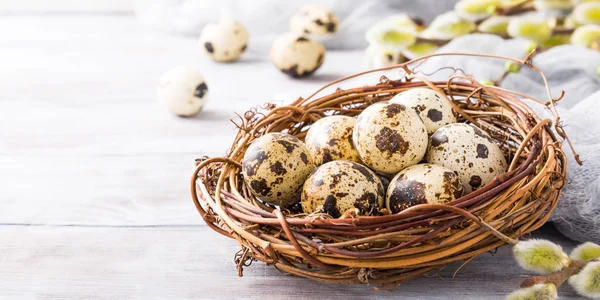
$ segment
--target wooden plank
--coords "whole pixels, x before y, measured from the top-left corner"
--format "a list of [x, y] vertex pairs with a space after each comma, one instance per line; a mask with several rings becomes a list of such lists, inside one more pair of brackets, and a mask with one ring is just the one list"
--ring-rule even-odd
[[[270, 299], [282, 299], [291, 297], [298, 299], [395, 299], [399, 297], [415, 299], [499, 299], [512, 290], [528, 275], [512, 260], [510, 247], [503, 247], [494, 256], [487, 254], [480, 256], [462, 268], [454, 280], [450, 278], [458, 264], [449, 266], [442, 271], [441, 278], [419, 278], [401, 285], [396, 292], [374, 291], [375, 286], [351, 286], [324, 284], [286, 275], [263, 263], [256, 262], [245, 269], [243, 278], [237, 278], [233, 255], [240, 248], [235, 241], [223, 237], [205, 227], [111, 228], [91, 228], [44, 226], [19, 226], [15, 227], [0, 227], [0, 298], [21, 299], [201, 299], [264, 299], [267, 294]], [[561, 291], [561, 299], [577, 299], [570, 288], [565, 286]], [[544, 237], [555, 235], [553, 230], [544, 230], [536, 235]], [[574, 244], [560, 239], [568, 249]]]
[[3, 186], [0, 195], [0, 223], [87, 225], [101, 224], [106, 225], [131, 225], [198, 224], [202, 222], [193, 205], [188, 188], [195, 154], [140, 154], [138, 155], [90, 156], [0, 157], [0, 178], [10, 183]]

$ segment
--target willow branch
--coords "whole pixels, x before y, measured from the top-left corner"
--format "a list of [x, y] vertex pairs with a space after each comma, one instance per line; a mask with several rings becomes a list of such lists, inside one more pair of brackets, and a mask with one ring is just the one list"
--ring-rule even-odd
[[579, 260], [573, 260], [569, 266], [559, 271], [546, 275], [533, 276], [525, 280], [521, 283], [520, 287], [523, 288], [529, 287], [541, 283], [552, 283], [558, 288], [567, 280], [572, 276], [578, 273], [589, 263], [596, 260], [589, 261]]

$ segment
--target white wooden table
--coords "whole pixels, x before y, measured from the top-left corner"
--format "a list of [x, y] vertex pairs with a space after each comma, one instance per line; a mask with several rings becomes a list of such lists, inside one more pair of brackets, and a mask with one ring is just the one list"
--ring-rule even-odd
[[[449, 266], [441, 275], [446, 279], [422, 278], [403, 284], [397, 292], [375, 291], [373, 286], [342, 286], [317, 283], [283, 274], [259, 262], [246, 269], [243, 278], [237, 278], [232, 256], [239, 248], [237, 244], [211, 231], [198, 216], [186, 188], [195, 157], [222, 155], [235, 132], [228, 119], [232, 114], [266, 102], [306, 95], [326, 82], [361, 70], [361, 52], [329, 53], [323, 67], [314, 77], [303, 80], [288, 79], [271, 66], [266, 53], [251, 50], [242, 61], [232, 64], [214, 64], [201, 57], [194, 39], [149, 33], [140, 27], [133, 16], [92, 15], [0, 15], [0, 299], [261, 299], [265, 298], [324, 299], [384, 298], [445, 299], [497, 299], [513, 290], [527, 276], [512, 260], [509, 247], [501, 248], [495, 256], [483, 255], [465, 266], [454, 279], [449, 279], [457, 265]], [[155, 87], [162, 72], [180, 63], [200, 67], [208, 81], [210, 98], [203, 112], [197, 118], [181, 119], [168, 114], [155, 102]], [[533, 235], [549, 238], [572, 249], [573, 243], [560, 236], [551, 226]], [[577, 297], [569, 287], [560, 290], [565, 299]]]

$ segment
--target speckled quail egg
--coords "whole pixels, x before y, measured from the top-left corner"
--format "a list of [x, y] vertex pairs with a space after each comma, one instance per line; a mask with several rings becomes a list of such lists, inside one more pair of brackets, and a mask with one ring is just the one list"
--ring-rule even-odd
[[391, 213], [397, 213], [407, 208], [418, 204], [433, 203], [447, 203], [459, 198], [464, 194], [464, 188], [456, 172], [447, 168], [433, 164], [417, 164], [404, 169], [397, 174], [391, 181], [388, 187], [386, 197], [386, 206]]
[[216, 61], [223, 62], [229, 62], [237, 60], [247, 48], [249, 36], [247, 31], [242, 24], [236, 21], [228, 19], [223, 19], [216, 23], [208, 23], [203, 29], [200, 36], [200, 46], [209, 57]]
[[428, 88], [413, 88], [396, 95], [389, 101], [392, 103], [399, 103], [415, 109], [425, 124], [428, 134], [434, 133], [438, 128], [451, 123], [456, 123], [457, 120], [453, 112], [451, 104], [447, 100], [445, 95], [441, 95], [437, 92]]
[[246, 183], [253, 194], [257, 197], [265, 202], [285, 207], [294, 203], [300, 200], [300, 193], [303, 183], [315, 167], [309, 152], [304, 143], [292, 135], [281, 133], [269, 133], [255, 140], [248, 148], [242, 161], [243, 176]]
[[395, 103], [379, 102], [368, 107], [358, 116], [353, 133], [353, 142], [364, 164], [377, 171], [384, 173], [396, 173], [409, 166], [418, 163], [423, 157], [427, 149], [428, 137], [424, 123], [415, 111], [404, 105]]
[[348, 161], [339, 160], [326, 163], [317, 168], [308, 178], [304, 184], [302, 191], [302, 207], [305, 213], [311, 213], [320, 210], [334, 217], [339, 217], [349, 209], [358, 208], [360, 215], [372, 215], [378, 213], [379, 209], [383, 207], [384, 195], [384, 188], [377, 175], [366, 167], [360, 164]]
[[325, 49], [322, 44], [302, 34], [290, 32], [282, 35], [274, 41], [271, 51], [271, 58], [277, 68], [278, 68], [284, 73], [294, 78], [304, 77], [310, 75], [318, 69], [323, 63], [325, 55]]
[[507, 163], [502, 151], [494, 142], [489, 135], [480, 129], [463, 123], [455, 123], [446, 125], [437, 130], [431, 137], [428, 151], [426, 155], [426, 161], [430, 163], [441, 165], [457, 172], [461, 181], [465, 187], [467, 193], [477, 189], [492, 181], [494, 177], [505, 172], [507, 168]]
[[358, 153], [354, 147], [352, 140], [352, 135], [356, 119], [348, 116], [331, 116], [320, 119], [311, 126], [307, 133], [305, 140], [306, 145], [310, 152], [314, 162], [318, 166], [329, 161], [338, 160], [347, 160], [361, 163]]
[[337, 31], [339, 23], [337, 16], [328, 8], [320, 5], [307, 5], [300, 8], [290, 20], [290, 27], [292, 31], [303, 33], [321, 35], [332, 34]]
[[383, 47], [376, 45], [370, 45], [366, 50], [365, 60], [367, 67], [372, 68], [381, 68], [390, 66], [402, 63], [407, 60], [400, 50], [393, 50]]
[[182, 66], [178, 66], [166, 72], [161, 76], [157, 90], [158, 98], [161, 103], [170, 111], [175, 114], [180, 116], [187, 117], [197, 114], [202, 108], [206, 100], [206, 95], [208, 91], [207, 85], [201, 73], [193, 68]]

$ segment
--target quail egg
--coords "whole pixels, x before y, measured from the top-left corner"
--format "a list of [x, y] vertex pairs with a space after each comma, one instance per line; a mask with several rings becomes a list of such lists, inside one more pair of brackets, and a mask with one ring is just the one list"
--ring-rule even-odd
[[381, 68], [390, 66], [402, 63], [407, 60], [400, 50], [392, 50], [376, 45], [370, 45], [366, 50], [366, 65], [370, 68]]
[[389, 101], [392, 103], [399, 103], [415, 109], [425, 124], [428, 134], [433, 134], [438, 128], [451, 123], [456, 123], [457, 120], [453, 112], [452, 108], [445, 95], [441, 95], [437, 92], [428, 88], [413, 88], [396, 95]]
[[298, 10], [294, 16], [290, 19], [290, 27], [292, 31], [303, 33], [321, 35], [334, 34], [337, 30], [339, 25], [339, 21], [336, 15], [328, 8], [318, 5], [306, 5]]
[[464, 186], [467, 193], [477, 189], [492, 181], [494, 177], [507, 171], [507, 163], [502, 151], [494, 142], [490, 136], [480, 129], [463, 123], [455, 123], [446, 125], [437, 130], [431, 137], [428, 151], [426, 155], [426, 161], [430, 163], [437, 164], [458, 172], [459, 177]]
[[379, 208], [383, 207], [384, 195], [384, 188], [377, 175], [366, 167], [360, 164], [348, 161], [339, 160], [326, 163], [317, 168], [308, 178], [304, 184], [302, 191], [302, 208], [305, 213], [311, 213], [320, 210], [336, 218], [340, 216], [349, 209], [357, 208], [361, 215], [372, 215], [378, 213]]
[[372, 169], [384, 173], [396, 173], [409, 166], [418, 163], [423, 157], [427, 149], [428, 137], [424, 123], [415, 111], [402, 104], [383, 102], [379, 102], [368, 107], [358, 116], [353, 133], [353, 141], [362, 161]]
[[391, 181], [387, 189], [386, 202], [386, 206], [391, 213], [396, 213], [414, 205], [428, 203], [447, 203], [459, 198], [463, 195], [464, 189], [456, 172], [442, 166], [431, 164], [418, 164], [409, 167], [399, 172]]
[[300, 200], [300, 191], [305, 180], [315, 168], [309, 152], [304, 143], [292, 135], [281, 133], [269, 133], [255, 140], [248, 148], [242, 161], [243, 176], [246, 183], [253, 194], [257, 197], [265, 202], [285, 207], [294, 203]]
[[247, 48], [249, 36], [247, 31], [242, 24], [236, 21], [228, 19], [223, 19], [216, 23], [208, 23], [203, 29], [200, 36], [200, 43], [201, 47], [207, 55], [215, 61], [225, 62], [237, 61]]
[[158, 98], [161, 103], [163, 103], [168, 110], [177, 115], [187, 117], [197, 114], [202, 108], [206, 100], [206, 95], [208, 91], [207, 85], [201, 73], [193, 68], [182, 66], [178, 66], [166, 72], [161, 76], [157, 90]]
[[308, 76], [317, 70], [323, 63], [325, 55], [325, 49], [322, 44], [302, 34], [290, 32], [284, 34], [277, 38], [273, 44], [271, 51], [271, 58], [277, 68], [279, 68], [283, 73], [296, 78]]
[[348, 116], [331, 116], [320, 119], [311, 126], [307, 133], [305, 140], [306, 145], [313, 158], [315, 165], [319, 166], [324, 163], [335, 160], [344, 160], [360, 162], [359, 154], [354, 147], [352, 140], [352, 134], [356, 119]]

